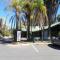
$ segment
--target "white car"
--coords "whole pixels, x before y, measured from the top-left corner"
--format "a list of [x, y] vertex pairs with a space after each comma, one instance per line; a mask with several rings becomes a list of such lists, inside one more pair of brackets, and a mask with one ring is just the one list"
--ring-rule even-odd
[[3, 36], [1, 34], [0, 36], [0, 40], [3, 40]]
[[4, 41], [13, 41], [13, 38], [9, 36], [5, 36], [3, 37]]

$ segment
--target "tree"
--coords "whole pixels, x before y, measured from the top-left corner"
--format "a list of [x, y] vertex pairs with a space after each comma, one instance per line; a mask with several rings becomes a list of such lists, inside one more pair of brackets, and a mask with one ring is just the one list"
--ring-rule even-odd
[[[37, 19], [41, 22], [40, 23], [41, 28], [42, 28], [44, 24], [42, 19], [44, 18], [41, 16], [44, 16], [42, 15], [47, 16], [46, 13], [46, 7], [44, 5], [44, 1], [42, 0], [12, 0], [12, 4], [11, 5], [14, 10], [15, 8], [16, 14], [16, 29], [18, 29], [18, 25], [19, 17], [19, 13], [21, 10], [22, 7], [26, 12], [27, 22], [27, 39], [30, 40], [30, 26], [31, 14], [33, 10], [37, 9], [38, 10], [37, 14], [35, 11], [36, 14], [35, 17], [37, 21]], [[39, 18], [41, 18], [41, 20], [38, 19]]]
[[40, 27], [39, 28], [41, 27], [42, 33], [42, 41], [43, 39], [43, 31], [44, 29], [45, 17], [48, 25], [47, 11], [45, 4], [44, 6], [44, 1], [42, 0], [34, 0], [33, 6], [34, 5], [33, 7], [35, 10], [34, 18], [36, 23], [37, 21]]
[[1, 30], [3, 36], [7, 36], [11, 35], [11, 33], [8, 28], [6, 24], [6, 20], [2, 28], [2, 32]]
[[51, 28], [50, 27], [52, 23], [53, 18], [53, 14], [55, 16], [54, 19], [55, 19], [58, 8], [58, 0], [46, 0], [45, 2], [47, 9], [48, 21], [49, 27], [48, 32], [49, 30], [49, 36], [51, 40]]
[[18, 29], [18, 25], [19, 17], [19, 13], [21, 9], [21, 6], [22, 0], [12, 0], [11, 7], [16, 10], [15, 11], [16, 16], [15, 14], [16, 18], [16, 29]]
[[[15, 22], [16, 20], [16, 30], [18, 30], [19, 20], [19, 18], [20, 12], [24, 4], [24, 0], [11, 0], [11, 2], [10, 6], [15, 12], [15, 16], [12, 16], [11, 18], [12, 22], [12, 24], [15, 17], [16, 17]], [[16, 35], [15, 33], [16, 37], [14, 38], [17, 38], [17, 33]], [[21, 23], [21, 19], [20, 22]], [[14, 23], [14, 25], [15, 25], [15, 24]], [[20, 25], [21, 25], [22, 24], [20, 24]], [[20, 29], [21, 31], [21, 28]], [[16, 41], [16, 40], [15, 39], [15, 41]]]
[[[25, 3], [24, 7], [26, 12], [27, 12], [26, 16], [27, 14], [27, 36], [28, 34], [27, 38], [29, 41], [30, 37], [30, 26], [31, 14], [33, 11], [33, 10], [37, 9], [37, 11], [35, 11], [34, 17], [35, 15], [35, 20], [39, 21], [37, 20], [39, 20], [40, 23], [39, 23], [41, 27], [42, 28], [44, 24], [43, 14], [46, 18], [47, 17], [47, 13], [46, 8], [44, 4], [44, 1], [42, 0], [26, 0]], [[41, 19], [41, 20], [40, 21], [40, 19]]]
[[30, 22], [31, 10], [30, 3], [31, 2], [27, 1], [24, 7], [25, 7], [26, 14], [27, 20], [27, 40], [30, 41]]

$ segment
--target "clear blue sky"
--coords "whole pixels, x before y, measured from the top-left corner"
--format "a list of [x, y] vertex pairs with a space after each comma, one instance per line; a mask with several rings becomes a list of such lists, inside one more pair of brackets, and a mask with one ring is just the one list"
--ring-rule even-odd
[[57, 15], [59, 15], [60, 13], [60, 4], [57, 12]]
[[[0, 17], [4, 17], [5, 20], [3, 20], [3, 23], [6, 19], [7, 21], [7, 23], [6, 24], [10, 27], [11, 24], [9, 24], [9, 20], [10, 18], [14, 13], [12, 11], [8, 11], [4, 9], [7, 7], [8, 7], [8, 5], [10, 2], [10, 0], [0, 0]], [[60, 6], [57, 13], [57, 15], [60, 14]]]
[[11, 17], [14, 13], [6, 8], [9, 6], [10, 0], [0, 0], [0, 19], [2, 16], [3, 20], [3, 24], [4, 23], [6, 19], [7, 22], [6, 23], [7, 26], [11, 27], [11, 23], [9, 23], [10, 16]]

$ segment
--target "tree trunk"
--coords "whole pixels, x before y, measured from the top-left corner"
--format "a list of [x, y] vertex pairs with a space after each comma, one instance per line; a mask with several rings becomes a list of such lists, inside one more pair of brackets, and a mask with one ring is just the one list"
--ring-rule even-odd
[[51, 36], [51, 17], [50, 12], [48, 16], [50, 17], [48, 17], [49, 21], [48, 20], [49, 25], [48, 28], [49, 36], [50, 41], [52, 37]]
[[20, 12], [16, 11], [16, 30], [13, 31], [14, 37], [14, 42], [17, 42], [17, 35], [18, 25], [19, 17], [19, 13]]
[[18, 30], [18, 26], [19, 16], [19, 12], [17, 10], [16, 15], [16, 30]]
[[30, 16], [27, 16], [28, 20], [27, 21], [27, 40], [30, 41]]

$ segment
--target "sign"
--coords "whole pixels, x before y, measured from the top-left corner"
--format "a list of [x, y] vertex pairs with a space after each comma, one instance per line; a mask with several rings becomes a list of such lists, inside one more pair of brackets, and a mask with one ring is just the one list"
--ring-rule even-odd
[[17, 41], [21, 41], [21, 31], [17, 31]]

